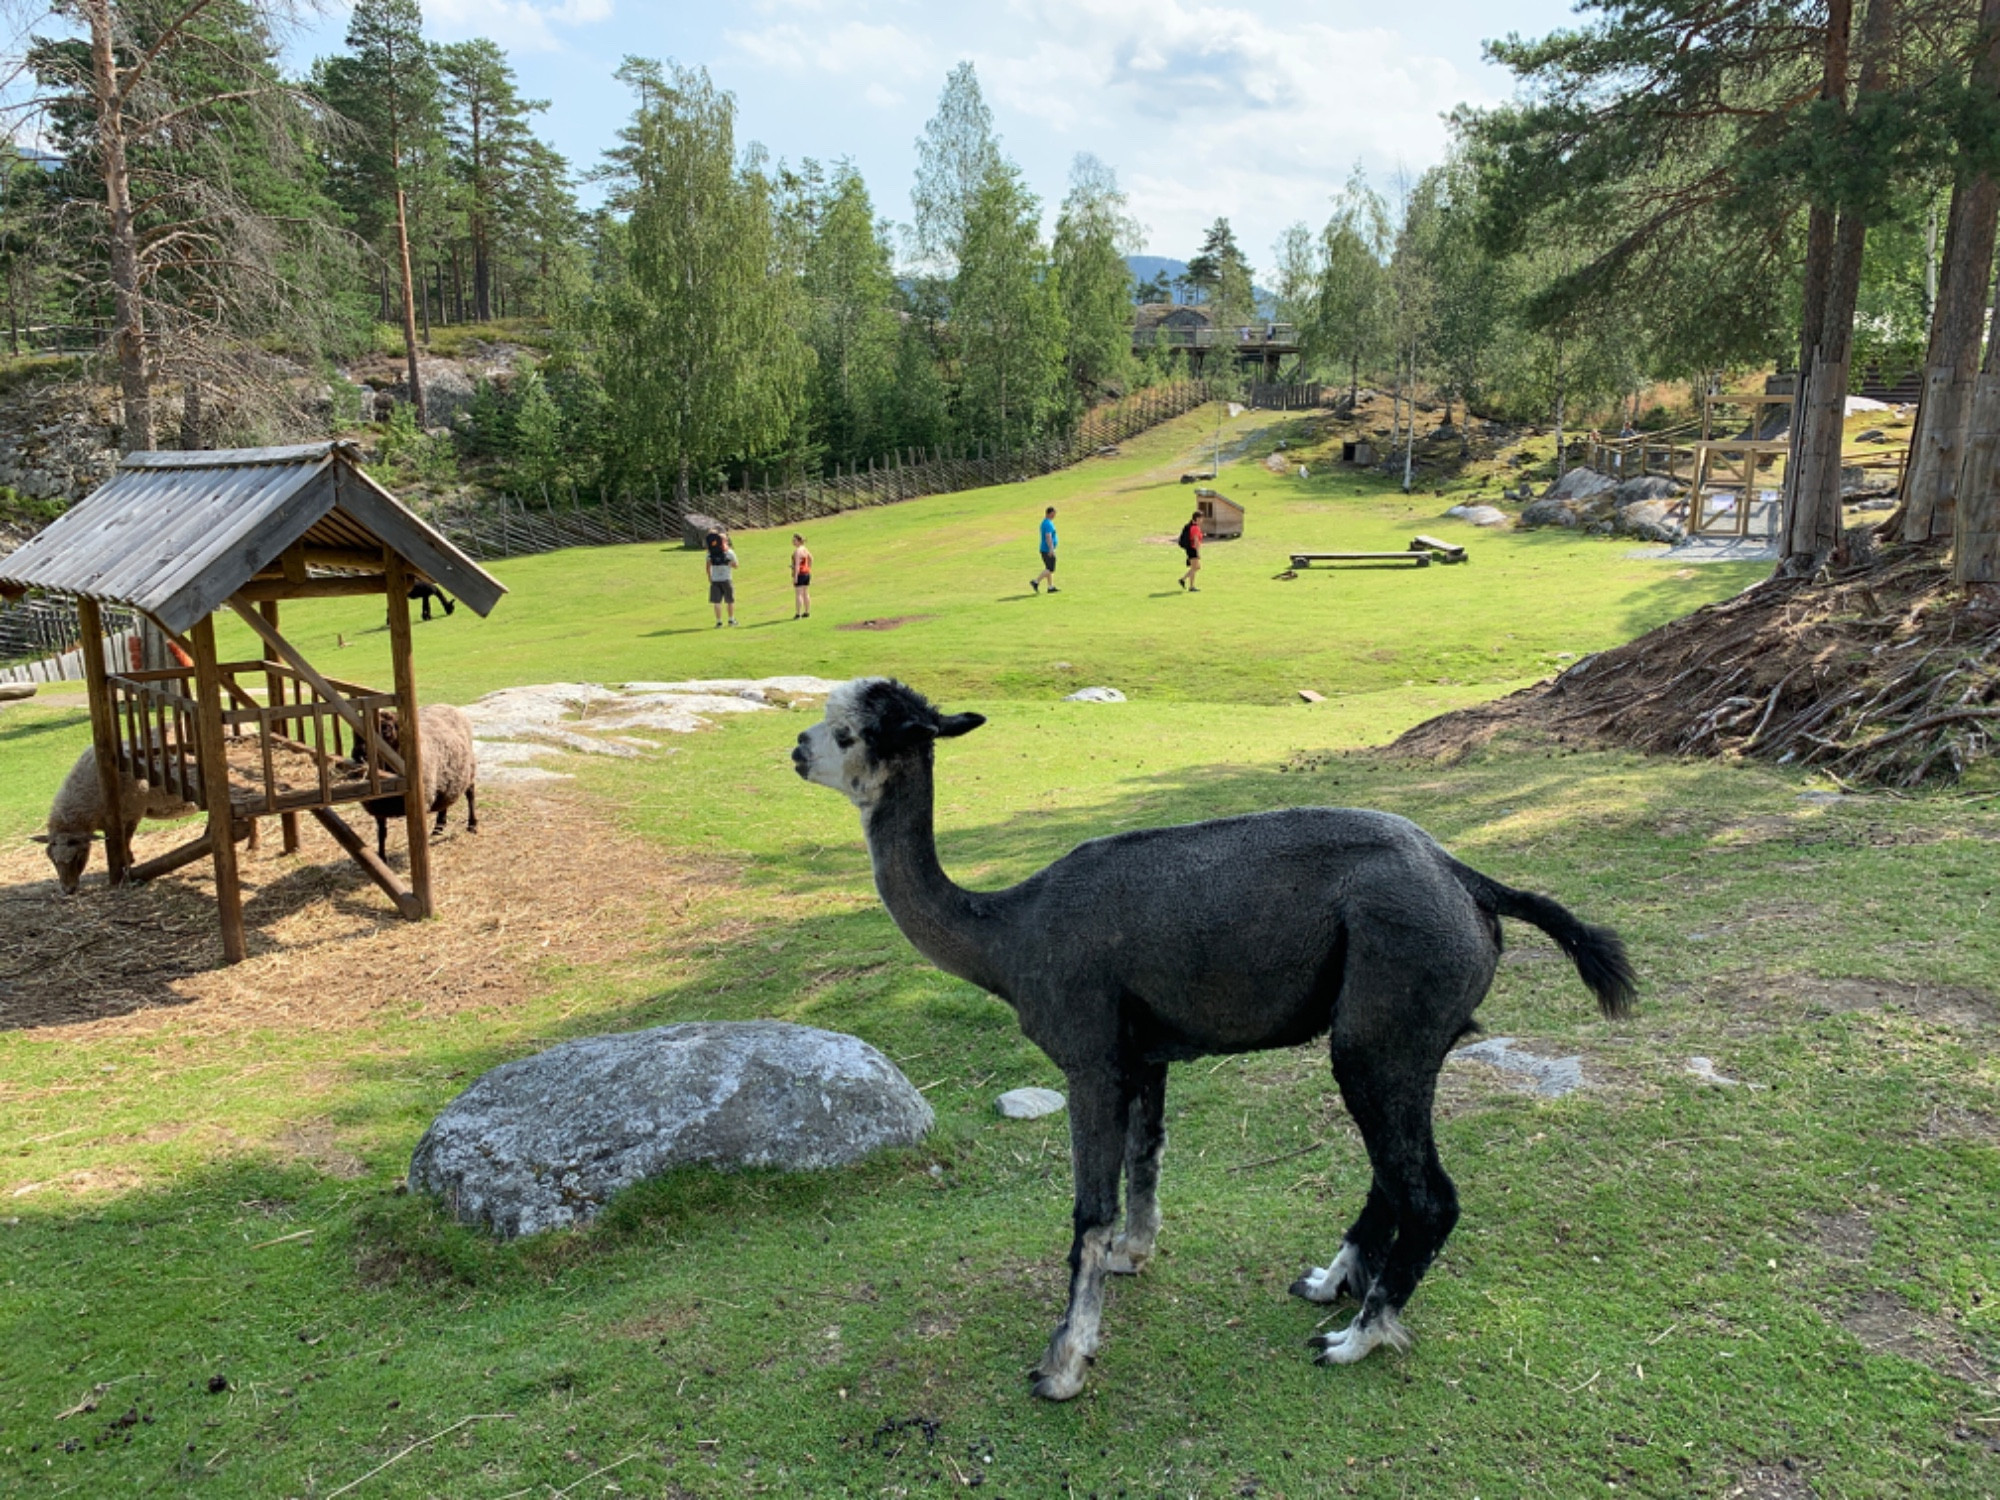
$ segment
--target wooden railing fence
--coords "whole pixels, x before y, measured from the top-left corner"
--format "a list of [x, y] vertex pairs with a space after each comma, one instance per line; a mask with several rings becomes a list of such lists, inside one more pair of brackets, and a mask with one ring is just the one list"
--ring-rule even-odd
[[736, 530], [788, 526], [843, 512], [1025, 479], [1058, 470], [1191, 410], [1209, 399], [1205, 382], [1189, 380], [1149, 388], [1088, 411], [1072, 432], [1007, 452], [990, 451], [978, 444], [935, 451], [916, 448], [830, 475], [798, 477], [773, 484], [695, 494], [681, 507], [667, 488], [657, 485], [592, 500], [569, 494], [504, 495], [472, 505], [419, 507], [426, 520], [470, 556], [480, 560], [535, 554], [573, 547], [682, 540], [688, 515], [706, 516]]

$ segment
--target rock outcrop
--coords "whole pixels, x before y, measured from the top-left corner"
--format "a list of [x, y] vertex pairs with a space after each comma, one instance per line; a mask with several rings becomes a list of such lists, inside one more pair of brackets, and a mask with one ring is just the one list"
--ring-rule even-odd
[[410, 1186], [441, 1196], [460, 1220], [512, 1237], [589, 1221], [617, 1191], [688, 1165], [819, 1170], [849, 1164], [883, 1147], [914, 1145], [933, 1127], [933, 1111], [900, 1071], [876, 1049], [851, 1036], [776, 1021], [688, 1023], [571, 1042], [489, 1071], [448, 1106], [419, 1141], [409, 1171]]

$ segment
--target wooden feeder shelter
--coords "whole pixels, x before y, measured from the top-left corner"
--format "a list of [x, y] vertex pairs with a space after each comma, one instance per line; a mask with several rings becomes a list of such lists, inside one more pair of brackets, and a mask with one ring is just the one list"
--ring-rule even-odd
[[1196, 508], [1201, 517], [1201, 525], [1204, 538], [1211, 540], [1239, 539], [1244, 533], [1245, 510], [1243, 506], [1214, 490], [1199, 487], [1196, 491]]
[[[408, 603], [411, 584], [426, 580], [487, 616], [505, 588], [362, 471], [351, 443], [238, 450], [131, 452], [109, 481], [0, 563], [0, 595], [53, 590], [77, 599], [94, 745], [105, 808], [117, 808], [120, 773], [177, 794], [208, 816], [202, 836], [164, 855], [134, 866], [126, 829], [109, 817], [104, 846], [112, 883], [152, 878], [202, 858], [213, 860], [225, 955], [233, 964], [246, 956], [235, 846], [266, 815], [280, 818], [286, 853], [298, 849], [298, 813], [310, 813], [412, 920], [434, 914], [423, 797], [405, 797], [410, 880], [405, 885], [335, 810], [339, 805], [422, 787], [422, 756]], [[327, 678], [280, 633], [280, 602], [355, 595], [386, 595], [394, 684], [388, 691]], [[105, 662], [100, 608], [107, 603], [139, 611], [178, 648], [179, 665], [117, 671]], [[244, 620], [265, 648], [256, 660], [218, 661], [213, 616], [225, 607]], [[380, 715], [395, 709], [398, 746], [383, 743]]]

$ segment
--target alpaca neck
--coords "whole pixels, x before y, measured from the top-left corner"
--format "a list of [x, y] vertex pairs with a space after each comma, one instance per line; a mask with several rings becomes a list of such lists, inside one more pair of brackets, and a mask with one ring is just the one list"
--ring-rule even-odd
[[936, 853], [933, 816], [934, 782], [928, 756], [900, 765], [873, 806], [863, 811], [864, 826], [878, 892], [901, 931], [923, 955], [947, 972], [1010, 1000], [998, 960], [1003, 936], [991, 910], [992, 897], [960, 889], [945, 873]]

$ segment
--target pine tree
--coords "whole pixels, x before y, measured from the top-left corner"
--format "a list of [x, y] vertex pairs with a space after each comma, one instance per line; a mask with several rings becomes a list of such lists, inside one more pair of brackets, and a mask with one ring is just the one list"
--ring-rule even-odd
[[347, 54], [321, 61], [317, 83], [330, 106], [356, 127], [333, 158], [331, 184], [364, 235], [373, 238], [392, 230], [411, 400], [421, 428], [427, 417], [418, 359], [417, 308], [410, 253], [409, 178], [413, 161], [432, 154], [441, 123], [442, 101], [432, 50], [421, 34], [422, 15], [416, 0], [356, 0], [346, 35]]
[[547, 101], [522, 99], [504, 52], [489, 40], [479, 39], [443, 46], [436, 55], [443, 83], [444, 133], [452, 148], [454, 170], [465, 189], [464, 210], [472, 259], [475, 321], [491, 320], [494, 238], [510, 207], [518, 201], [528, 172], [535, 164], [535, 142], [528, 124], [531, 114], [547, 109]]

